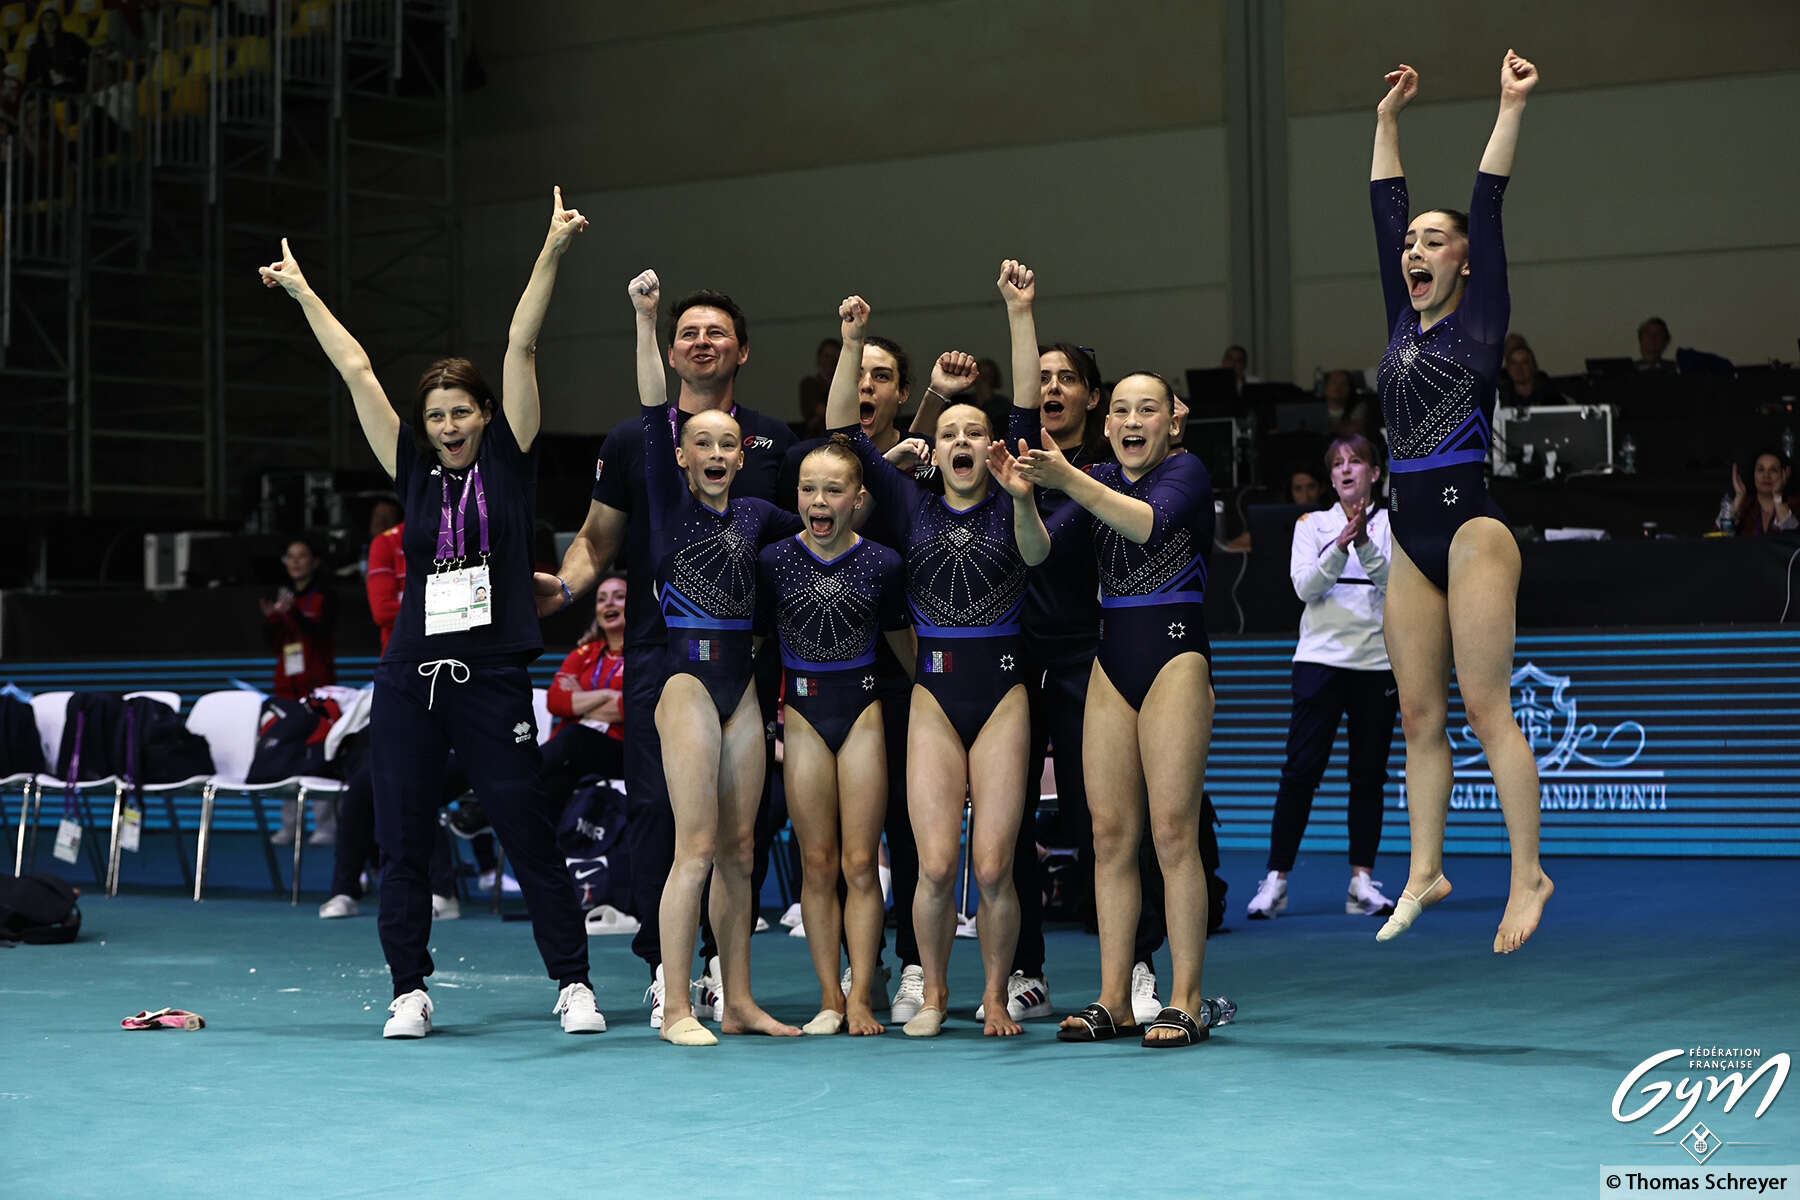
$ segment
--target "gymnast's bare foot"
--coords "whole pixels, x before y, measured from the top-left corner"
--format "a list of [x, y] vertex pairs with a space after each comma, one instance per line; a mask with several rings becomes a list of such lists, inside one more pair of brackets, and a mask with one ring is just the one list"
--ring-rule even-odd
[[848, 1031], [851, 1036], [872, 1036], [884, 1034], [886, 1029], [885, 1024], [875, 1018], [869, 1004], [852, 1000], [847, 1005], [847, 1015]]
[[1509, 954], [1517, 950], [1532, 936], [1540, 921], [1544, 908], [1554, 891], [1553, 881], [1540, 868], [1535, 870], [1535, 878], [1513, 881], [1508, 902], [1493, 944], [1495, 953]]
[[1003, 987], [997, 995], [990, 990], [984, 997], [983, 1004], [985, 1012], [983, 1036], [996, 1037], [1010, 1037], [1020, 1035], [1023, 1031], [1022, 1025], [1010, 1018], [1007, 1006], [1007, 997]]
[[728, 1003], [720, 1028], [721, 1034], [730, 1035], [761, 1034], [778, 1037], [799, 1037], [802, 1032], [799, 1028], [779, 1021], [753, 1002], [748, 1004]]

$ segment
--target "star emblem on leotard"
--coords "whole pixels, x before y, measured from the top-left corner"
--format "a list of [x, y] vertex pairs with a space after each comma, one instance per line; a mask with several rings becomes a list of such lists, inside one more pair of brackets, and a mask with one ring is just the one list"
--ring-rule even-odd
[[1453, 486], [1444, 487], [1442, 495], [1445, 506], [1454, 506], [1458, 501], [1459, 496], [1458, 489]]
[[1181, 639], [1185, 637], [1185, 623], [1177, 621], [1171, 623], [1168, 627], [1168, 636], [1172, 639]]
[[1002, 671], [1012, 671], [1014, 668], [1014, 657], [1010, 654], [1003, 654], [999, 661], [999, 666]]
[[872, 691], [875, 685], [875, 677], [872, 675], [865, 675], [860, 682], [864, 691]]

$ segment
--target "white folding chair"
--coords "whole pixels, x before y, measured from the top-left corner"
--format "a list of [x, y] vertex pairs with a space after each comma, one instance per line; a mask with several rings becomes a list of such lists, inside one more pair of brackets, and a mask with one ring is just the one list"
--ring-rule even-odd
[[[87, 799], [89, 793], [102, 788], [116, 786], [117, 778], [113, 775], [86, 781], [63, 780], [50, 772], [35, 773], [28, 787], [33, 793], [22, 808], [20, 833], [15, 852], [15, 875], [21, 875], [34, 859], [45, 785], [73, 793], [84, 828], [92, 825], [92, 811]], [[38, 693], [31, 701], [45, 764], [55, 764], [60, 753], [71, 690]], [[105, 884], [106, 872], [95, 842], [84, 838], [98, 883]]]
[[[135, 783], [121, 776], [115, 787], [115, 800], [108, 860], [107, 895], [117, 896], [121, 873], [123, 849], [121, 835], [126, 792], [162, 795], [184, 878], [190, 876], [186, 853], [181, 841], [181, 831], [172, 793], [203, 786], [212, 777], [203, 773], [181, 781], [161, 783]], [[127, 693], [124, 699], [145, 698], [155, 700], [180, 713], [180, 695], [169, 691], [148, 690]]]
[[292, 793], [298, 806], [292, 865], [291, 903], [297, 905], [304, 846], [307, 799], [311, 793], [343, 791], [342, 781], [322, 777], [301, 775], [265, 783], [250, 783], [245, 780], [253, 759], [263, 696], [259, 693], [235, 690], [209, 693], [197, 699], [188, 719], [188, 727], [208, 740], [215, 771], [203, 789], [201, 820], [196, 852], [194, 901], [202, 899], [213, 817], [218, 796], [222, 791], [250, 798], [276, 892], [280, 891], [279, 871], [270, 845], [268, 824], [260, 799], [268, 793]]

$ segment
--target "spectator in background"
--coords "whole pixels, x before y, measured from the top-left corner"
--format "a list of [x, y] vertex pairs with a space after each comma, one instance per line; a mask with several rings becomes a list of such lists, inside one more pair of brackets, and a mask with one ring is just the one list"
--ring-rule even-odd
[[276, 652], [273, 695], [301, 700], [316, 687], [335, 683], [335, 632], [337, 609], [335, 594], [319, 586], [320, 553], [307, 537], [291, 539], [282, 560], [292, 586], [281, 588], [274, 600], [259, 600], [265, 620], [265, 639]]
[[1639, 354], [1635, 364], [1639, 371], [1671, 372], [1676, 370], [1676, 363], [1663, 357], [1671, 342], [1670, 330], [1665, 321], [1657, 316], [1650, 316], [1637, 327]]
[[1359, 394], [1352, 371], [1336, 369], [1328, 372], [1324, 380], [1322, 394], [1326, 410], [1326, 420], [1329, 431], [1335, 436], [1358, 434], [1366, 436], [1372, 432], [1368, 427], [1369, 409], [1367, 398]]
[[[1785, 454], [1772, 448], [1760, 451], [1753, 461], [1751, 487], [1747, 487], [1739, 466], [1734, 463], [1732, 471], [1732, 491], [1727, 510], [1735, 525], [1734, 534], [1741, 536], [1790, 531], [1800, 528], [1800, 523], [1787, 499], [1787, 488], [1791, 478], [1791, 462]], [[1725, 528], [1723, 518], [1717, 525], [1723, 532], [1734, 532]]]
[[1498, 404], [1508, 407], [1526, 407], [1548, 405], [1562, 402], [1563, 398], [1551, 385], [1548, 376], [1539, 369], [1535, 354], [1524, 337], [1516, 333], [1508, 335], [1503, 353], [1503, 373], [1499, 381]]
[[1243, 345], [1234, 344], [1227, 347], [1222, 355], [1219, 366], [1233, 371], [1236, 377], [1236, 389], [1240, 395], [1246, 384], [1255, 384], [1263, 382], [1262, 378], [1248, 373], [1248, 351]]
[[1316, 510], [1322, 507], [1326, 494], [1320, 471], [1315, 467], [1296, 465], [1290, 470], [1289, 479], [1290, 503]]
[[85, 40], [63, 29], [61, 10], [55, 2], [42, 5], [37, 18], [37, 35], [28, 52], [25, 75], [26, 87], [45, 87], [61, 93], [78, 93], [86, 89], [88, 48]]
[[402, 541], [405, 524], [396, 523], [377, 532], [374, 528], [377, 517], [371, 516], [372, 540], [368, 548], [365, 584], [371, 616], [379, 628], [381, 651], [385, 653], [401, 608], [405, 590], [406, 568]]
[[796, 431], [798, 436], [804, 438], [823, 437], [825, 430], [825, 405], [830, 381], [842, 345], [838, 338], [828, 338], [821, 341], [816, 350], [816, 368], [814, 373], [799, 380], [799, 402], [800, 424]]
[[623, 574], [613, 573], [602, 578], [595, 593], [595, 622], [560, 666], [546, 698], [547, 708], [559, 721], [544, 752], [543, 773], [554, 810], [560, 812], [580, 777], [598, 775], [613, 779], [623, 778], [624, 713], [623, 706], [627, 580]]

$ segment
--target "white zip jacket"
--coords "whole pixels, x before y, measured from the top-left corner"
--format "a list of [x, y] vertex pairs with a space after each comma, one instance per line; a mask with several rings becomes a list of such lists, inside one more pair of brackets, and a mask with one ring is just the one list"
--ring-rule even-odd
[[1294, 660], [1356, 670], [1385, 671], [1390, 669], [1383, 629], [1386, 587], [1392, 550], [1392, 536], [1386, 507], [1376, 508], [1369, 521], [1367, 543], [1354, 547], [1354, 554], [1333, 544], [1349, 521], [1340, 503], [1327, 510], [1302, 514], [1295, 525], [1289, 571], [1297, 595], [1305, 602]]

